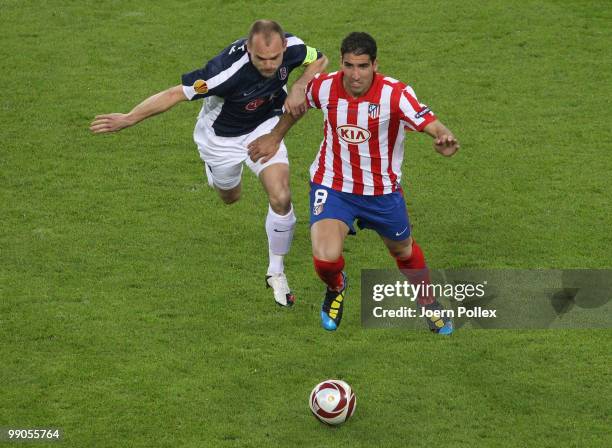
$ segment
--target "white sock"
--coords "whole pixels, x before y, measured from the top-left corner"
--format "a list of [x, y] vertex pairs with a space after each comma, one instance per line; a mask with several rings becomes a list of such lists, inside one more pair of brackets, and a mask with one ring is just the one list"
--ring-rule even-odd
[[267, 275], [272, 275], [284, 272], [284, 255], [279, 255], [275, 254], [269, 249], [269, 264], [267, 272]]
[[294, 212], [292, 204], [291, 209], [288, 214], [283, 216], [277, 214], [269, 207], [265, 225], [269, 244], [269, 252], [270, 260], [267, 274], [270, 275], [281, 273], [284, 271], [284, 267], [283, 258], [289, 251], [293, 237], [296, 222], [296, 218]]

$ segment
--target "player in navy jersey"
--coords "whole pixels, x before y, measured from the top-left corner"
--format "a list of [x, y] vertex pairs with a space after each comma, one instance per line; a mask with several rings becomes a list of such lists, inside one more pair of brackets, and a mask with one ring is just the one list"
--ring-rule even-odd
[[[236, 40], [203, 67], [183, 75], [181, 84], [147, 98], [127, 114], [115, 113], [96, 116], [90, 127], [93, 133], [116, 132], [169, 109], [182, 101], [203, 99], [203, 105], [194, 130], [194, 136], [209, 184], [217, 190], [222, 200], [229, 205], [240, 198], [243, 162], [258, 176], [270, 200], [265, 224], [269, 246], [269, 263], [266, 275], [266, 284], [273, 289], [275, 301], [282, 306], [292, 306], [295, 299], [288, 285], [284, 270], [284, 256], [288, 253], [293, 236], [296, 220], [291, 201], [287, 152], [283, 142], [278, 143], [273, 155], [253, 161], [248, 157], [248, 144], [259, 136], [270, 133], [284, 111], [297, 118], [307, 110], [305, 87], [315, 74], [325, 69], [328, 59], [315, 49], [307, 46], [297, 37], [284, 32], [279, 23], [269, 20], [258, 20], [252, 24], [248, 37]], [[290, 72], [299, 67], [305, 67], [303, 74], [295, 81], [288, 94], [286, 86]]]
[[[324, 115], [324, 136], [319, 152], [311, 166], [310, 223], [315, 271], [328, 287], [320, 314], [322, 325], [326, 330], [336, 330], [340, 324], [344, 305], [347, 280], [344, 270], [343, 246], [346, 235], [355, 233], [354, 222], [361, 228], [373, 229], [379, 234], [402, 272], [411, 282], [429, 285], [429, 274], [422, 251], [411, 236], [411, 228], [400, 183], [405, 131], [425, 132], [434, 138], [434, 148], [444, 156], [452, 156], [460, 147], [453, 133], [442, 124], [428, 107], [418, 101], [412, 88], [399, 81], [377, 73], [376, 42], [367, 33], [352, 33], [343, 40], [341, 47], [342, 70], [334, 73], [317, 75], [307, 86], [307, 97], [310, 107], [321, 109]], [[270, 155], [295, 120], [291, 115], [285, 115], [271, 133], [251, 143], [250, 150], [254, 159]], [[447, 318], [435, 316], [426, 320], [432, 331], [442, 334], [452, 334], [452, 322]], [[433, 295], [427, 293], [428, 288], [417, 299], [419, 306], [439, 311], [441, 307]]]

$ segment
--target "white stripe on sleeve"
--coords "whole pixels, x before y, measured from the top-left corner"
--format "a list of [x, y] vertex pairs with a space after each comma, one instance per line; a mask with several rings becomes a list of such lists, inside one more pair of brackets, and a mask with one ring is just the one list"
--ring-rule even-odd
[[303, 41], [297, 37], [296, 36], [292, 36], [287, 39], [287, 47], [298, 45], [305, 45]]
[[188, 100], [191, 100], [196, 94], [195, 90], [193, 86], [186, 86], [184, 85], [182, 86], [184, 94]]
[[239, 60], [235, 62], [228, 68], [222, 71], [216, 75], [206, 81], [209, 91], [217, 87], [229, 79], [238, 72], [238, 70], [248, 63], [249, 63], [249, 56], [246, 52]]

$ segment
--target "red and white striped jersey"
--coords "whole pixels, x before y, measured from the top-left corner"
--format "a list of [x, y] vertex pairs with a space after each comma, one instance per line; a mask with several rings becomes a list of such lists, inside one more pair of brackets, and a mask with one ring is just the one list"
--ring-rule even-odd
[[352, 98], [345, 90], [342, 83], [343, 71], [333, 73], [316, 75], [307, 86], [306, 95], [310, 107], [321, 109], [324, 115], [324, 136], [317, 156], [310, 168], [311, 181], [339, 191], [362, 195], [378, 195], [391, 193], [399, 188], [404, 150], [405, 131], [422, 131], [426, 125], [437, 119], [426, 105], [419, 103], [412, 88], [401, 82], [377, 73], [368, 92], [359, 98]]

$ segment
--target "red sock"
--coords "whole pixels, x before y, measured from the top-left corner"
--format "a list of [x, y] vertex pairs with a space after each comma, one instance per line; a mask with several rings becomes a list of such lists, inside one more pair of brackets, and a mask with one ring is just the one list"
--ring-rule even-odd
[[[422, 284], [424, 289], [430, 284], [429, 272], [425, 260], [424, 255], [419, 245], [413, 240], [412, 245], [412, 253], [410, 257], [406, 259], [396, 258], [397, 265], [400, 270], [408, 279], [413, 284]], [[420, 305], [427, 305], [435, 301], [435, 297], [429, 294], [425, 291], [421, 291], [417, 300]]]
[[337, 290], [343, 287], [343, 280], [341, 272], [345, 265], [344, 259], [341, 255], [336, 261], [328, 261], [320, 260], [314, 257], [313, 258], [315, 270], [322, 281], [326, 283], [329, 289]]

